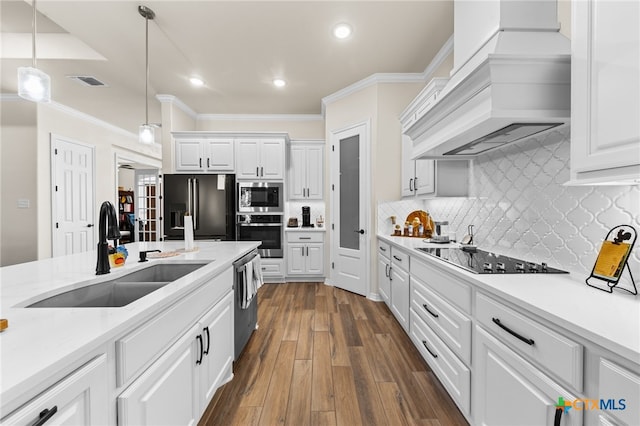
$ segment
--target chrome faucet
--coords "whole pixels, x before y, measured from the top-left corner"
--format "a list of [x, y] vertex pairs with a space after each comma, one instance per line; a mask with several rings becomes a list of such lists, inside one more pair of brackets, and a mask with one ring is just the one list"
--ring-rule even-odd
[[101, 204], [99, 215], [99, 241], [97, 245], [97, 258], [96, 275], [100, 275], [110, 273], [110, 268], [108, 248], [108, 244], [107, 239], [111, 239], [115, 240], [121, 238], [115, 207], [108, 201], [106, 201]]

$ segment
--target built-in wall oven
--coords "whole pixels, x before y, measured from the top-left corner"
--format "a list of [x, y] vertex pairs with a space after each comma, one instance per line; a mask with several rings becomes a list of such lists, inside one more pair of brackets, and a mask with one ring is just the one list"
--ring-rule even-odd
[[237, 195], [238, 203], [238, 213], [284, 213], [284, 191], [282, 182], [239, 182]]
[[263, 214], [257, 213], [249, 214], [237, 213], [236, 237], [238, 241], [261, 241], [261, 245], [258, 248], [259, 253], [262, 258], [283, 258], [283, 241], [284, 237], [283, 218], [283, 214]]

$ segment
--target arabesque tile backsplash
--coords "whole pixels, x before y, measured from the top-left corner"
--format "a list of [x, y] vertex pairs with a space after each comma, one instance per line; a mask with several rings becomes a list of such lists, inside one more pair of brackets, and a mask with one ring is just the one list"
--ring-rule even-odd
[[[622, 224], [632, 224], [640, 233], [640, 186], [562, 186], [569, 179], [570, 129], [564, 128], [539, 138], [534, 137], [479, 156], [472, 163], [470, 177], [470, 196], [466, 198], [441, 198], [422, 200], [415, 199], [378, 203], [378, 229], [380, 233], [391, 234], [392, 226], [389, 217], [395, 214], [401, 222], [411, 211], [422, 208], [436, 220], [449, 220], [451, 231], [456, 231], [459, 239], [466, 233], [467, 225], [474, 224], [476, 244], [481, 248], [512, 256], [556, 266], [586, 277], [591, 271], [602, 241], [610, 228]], [[640, 279], [640, 241], [635, 247], [629, 261], [635, 280]], [[629, 277], [626, 271], [623, 275], [625, 280]]]

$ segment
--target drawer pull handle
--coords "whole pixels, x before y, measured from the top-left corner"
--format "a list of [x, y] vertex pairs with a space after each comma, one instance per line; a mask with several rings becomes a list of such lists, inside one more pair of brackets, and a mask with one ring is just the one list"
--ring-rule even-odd
[[386, 252], [386, 248], [382, 247], [379, 247], [380, 250], [384, 252]]
[[199, 343], [200, 352], [198, 361], [197, 359], [196, 361], [196, 365], [200, 365], [202, 363], [203, 355], [203, 340], [201, 335], [199, 334], [196, 338], [196, 339]]
[[206, 350], [203, 351], [204, 355], [208, 355], [210, 347], [210, 336], [209, 327], [207, 326], [203, 328], [203, 332], [206, 332], [207, 340], [207, 345]]
[[389, 265], [387, 264], [385, 264], [385, 277], [387, 277], [388, 279], [389, 275]]
[[32, 425], [34, 426], [40, 426], [46, 423], [51, 417], [57, 413], [57, 406], [54, 406], [50, 409], [46, 409], [40, 412], [39, 414], [39, 418], [37, 422]]
[[525, 337], [503, 325], [498, 318], [492, 318], [492, 321], [496, 324], [501, 328], [520, 340], [529, 345], [534, 345], [534, 340]]
[[393, 258], [396, 260], [401, 262], [403, 260], [395, 255], [393, 255]]
[[561, 425], [561, 421], [562, 415], [564, 411], [564, 407], [557, 407], [556, 409], [554, 421], [554, 426], [559, 426]]
[[439, 315], [430, 310], [426, 304], [423, 304], [424, 309], [434, 317], [437, 318], [439, 317]]
[[299, 240], [311, 240], [311, 237], [299, 237]]
[[424, 339], [422, 342], [422, 343], [426, 350], [431, 354], [433, 358], [437, 358], [438, 356], [438, 355], [431, 351], [427, 345], [427, 343]]

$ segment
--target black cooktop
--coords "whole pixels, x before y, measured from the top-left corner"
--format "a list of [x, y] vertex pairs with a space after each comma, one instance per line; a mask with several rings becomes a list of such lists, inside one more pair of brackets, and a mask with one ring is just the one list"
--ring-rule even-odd
[[433, 248], [419, 247], [418, 250], [474, 273], [481, 274], [507, 274], [530, 273], [567, 273], [569, 272], [550, 267], [545, 263], [540, 264], [497, 254], [478, 249], [468, 251], [458, 248]]

